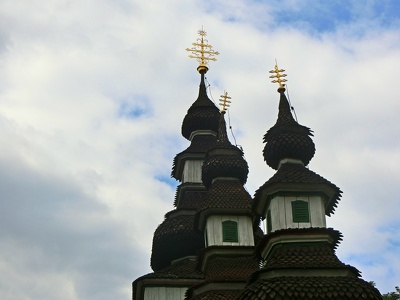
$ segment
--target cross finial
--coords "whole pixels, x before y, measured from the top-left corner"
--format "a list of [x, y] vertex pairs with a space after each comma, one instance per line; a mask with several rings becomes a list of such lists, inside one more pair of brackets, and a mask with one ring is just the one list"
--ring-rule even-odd
[[193, 47], [191, 48], [186, 48], [186, 52], [187, 50], [193, 54], [189, 55], [190, 58], [196, 58], [199, 63], [199, 67], [196, 69], [201, 73], [205, 74], [208, 70], [208, 69], [207, 65], [208, 61], [216, 61], [216, 58], [213, 56], [219, 55], [219, 52], [213, 50], [211, 45], [208, 44], [208, 40], [204, 38], [207, 35], [203, 28], [198, 31], [198, 35], [201, 37], [197, 38], [196, 42], [192, 43]]
[[225, 113], [227, 109], [228, 108], [229, 108], [231, 101], [228, 100], [232, 98], [230, 97], [229, 97], [227, 92], [224, 91], [224, 94], [220, 96], [219, 103], [220, 101], [219, 105], [222, 106], [221, 113]]
[[269, 73], [276, 73], [273, 75], [269, 76], [269, 78], [277, 78], [271, 81], [273, 83], [278, 83], [279, 85], [278, 92], [283, 89], [284, 91], [285, 87], [285, 84], [283, 83], [288, 81], [286, 79], [282, 79], [282, 77], [286, 77], [287, 75], [281, 73], [285, 71], [284, 69], [279, 69], [276, 62], [275, 66], [273, 70], [269, 71]]

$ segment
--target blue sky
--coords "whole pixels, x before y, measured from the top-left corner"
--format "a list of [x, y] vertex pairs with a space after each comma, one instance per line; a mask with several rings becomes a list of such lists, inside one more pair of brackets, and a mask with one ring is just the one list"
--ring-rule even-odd
[[207, 77], [214, 100], [226, 90], [233, 97], [229, 115], [237, 143], [243, 147], [251, 171], [246, 187], [252, 195], [275, 172], [265, 164], [262, 157], [262, 136], [276, 121], [278, 94], [268, 77], [276, 59], [288, 75], [288, 90], [299, 121], [313, 130], [317, 151], [309, 168], [338, 185], [344, 193], [335, 214], [328, 219], [328, 225], [342, 232], [345, 238], [336, 251], [341, 260], [358, 268], [365, 280], [374, 281], [382, 292], [392, 291], [400, 281], [399, 233], [400, 189], [399, 96], [398, 71], [400, 67], [400, 5], [398, 1], [243, 1], [171, 1], [44, 0], [39, 2], [2, 0], [0, 7], [0, 299], [130, 299], [131, 283], [137, 277], [150, 272], [149, 262], [153, 231], [173, 207], [176, 182], [169, 178], [174, 156], [189, 145], [180, 132], [183, 116], [197, 96], [199, 80], [196, 61], [189, 59], [186, 50], [197, 37], [197, 32], [203, 25], [209, 41], [220, 54], [211, 64]]

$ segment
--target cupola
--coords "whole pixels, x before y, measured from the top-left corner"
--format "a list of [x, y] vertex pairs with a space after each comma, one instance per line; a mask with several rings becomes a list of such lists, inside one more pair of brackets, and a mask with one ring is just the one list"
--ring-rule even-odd
[[243, 157], [243, 152], [237, 147], [231, 144], [227, 136], [225, 119], [224, 118], [230, 99], [225, 92], [220, 101], [223, 107], [221, 111], [217, 140], [215, 147], [211, 148], [208, 152], [202, 168], [202, 177], [203, 183], [208, 190], [198, 211], [196, 216], [198, 229], [204, 232], [205, 238], [206, 246], [219, 245], [223, 245], [254, 246], [254, 236], [251, 215], [251, 198], [249, 194], [243, 186], [247, 179], [248, 171], [248, 167], [247, 163]]
[[301, 162], [303, 165], [307, 166], [315, 153], [315, 147], [311, 137], [313, 135], [311, 130], [307, 127], [300, 125], [293, 117], [289, 103], [285, 94], [285, 87], [283, 83], [287, 81], [281, 77], [286, 77], [286, 74], [280, 74], [285, 70], [280, 70], [276, 65], [273, 71], [269, 71], [276, 74], [270, 77], [278, 79], [272, 81], [279, 83], [278, 91], [280, 95], [278, 118], [275, 125], [270, 128], [264, 136], [264, 143], [266, 143], [263, 151], [264, 159], [271, 168], [277, 169], [282, 160], [287, 159]]
[[334, 210], [341, 195], [340, 189], [330, 182], [306, 167], [315, 153], [315, 147], [311, 138], [312, 132], [309, 128], [301, 125], [293, 118], [288, 100], [285, 94], [285, 89], [286, 75], [283, 70], [276, 67], [269, 72], [275, 74], [269, 77], [275, 79], [271, 82], [279, 84], [278, 92], [280, 96], [277, 123], [269, 129], [264, 137], [265, 146], [263, 151], [264, 157], [268, 165], [278, 171], [256, 191], [254, 198], [254, 211], [267, 221], [267, 232], [291, 228], [326, 227], [326, 215], [330, 215]]
[[[217, 54], [204, 38], [206, 34], [204, 30], [199, 31], [200, 38], [193, 44], [194, 48], [188, 49], [193, 55], [189, 56], [199, 59], [200, 64], [197, 69], [200, 74], [200, 87], [198, 97], [190, 107], [182, 123], [182, 135], [191, 141], [188, 148], [176, 155], [174, 160], [171, 176], [182, 182], [177, 188], [174, 205], [175, 209], [167, 213], [164, 220], [155, 231], [153, 239], [151, 262], [152, 270], [159, 271], [169, 266], [172, 262], [188, 256], [194, 256], [204, 245], [204, 237], [201, 231], [197, 230], [194, 225], [195, 214], [201, 205], [206, 191], [201, 178], [201, 170], [203, 162], [209, 149], [215, 146], [217, 136], [220, 113], [218, 107], [207, 97], [204, 74], [208, 71], [207, 62], [216, 58], [212, 57]], [[203, 49], [208, 49], [207, 53]]]

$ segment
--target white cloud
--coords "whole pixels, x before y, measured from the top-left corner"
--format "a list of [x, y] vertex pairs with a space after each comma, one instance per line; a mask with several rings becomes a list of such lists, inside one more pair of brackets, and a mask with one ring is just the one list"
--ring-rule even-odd
[[2, 256], [0, 263], [1, 276], [0, 295], [1, 299], [99, 299], [130, 298], [130, 281], [148, 272], [152, 235], [166, 212], [171, 210], [175, 192], [172, 187], [156, 178], [169, 176], [173, 157], [189, 145], [180, 134], [180, 126], [187, 109], [196, 98], [199, 81], [195, 61], [190, 61], [184, 50], [197, 38], [196, 31], [203, 25], [214, 48], [221, 53], [207, 75], [214, 100], [226, 89], [234, 100], [230, 110], [231, 124], [238, 142], [243, 146], [250, 168], [248, 187], [251, 194], [274, 173], [262, 159], [262, 136], [276, 121], [278, 98], [275, 86], [269, 83], [267, 71], [272, 68], [276, 58], [281, 66], [287, 70], [290, 97], [300, 122], [314, 130], [317, 152], [309, 167], [338, 185], [344, 192], [343, 199], [329, 224], [344, 233], [344, 241], [337, 252], [345, 263], [354, 263], [368, 280], [375, 280], [383, 292], [393, 289], [398, 281], [396, 253], [397, 226], [399, 166], [398, 122], [400, 86], [396, 82], [400, 59], [400, 39], [392, 26], [383, 27], [360, 17], [352, 23], [318, 35], [292, 26], [290, 22], [278, 27], [279, 10], [293, 3], [289, 1], [280, 7], [261, 3], [177, 1], [129, 1], [44, 1], [40, 5], [26, 1], [3, 1], [0, 5], [0, 195], [2, 210], [0, 244]]

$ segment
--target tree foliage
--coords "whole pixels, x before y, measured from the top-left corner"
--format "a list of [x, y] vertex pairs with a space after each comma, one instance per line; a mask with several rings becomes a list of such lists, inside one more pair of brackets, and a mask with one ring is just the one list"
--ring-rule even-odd
[[397, 285], [395, 288], [396, 291], [387, 293], [382, 295], [383, 300], [400, 300], [400, 289]]

